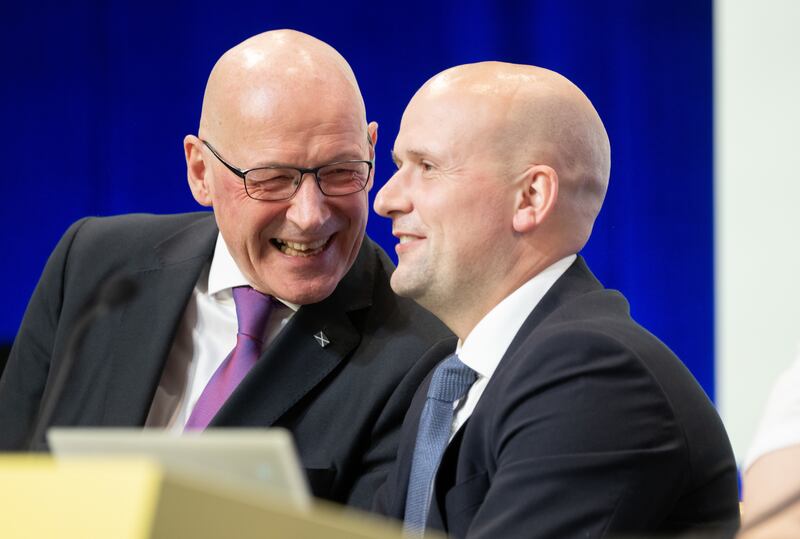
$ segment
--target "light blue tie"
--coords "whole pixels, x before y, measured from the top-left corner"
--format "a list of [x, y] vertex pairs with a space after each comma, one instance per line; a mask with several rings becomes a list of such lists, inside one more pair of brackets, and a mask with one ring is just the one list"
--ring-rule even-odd
[[419, 536], [423, 534], [433, 491], [433, 483], [440, 460], [449, 440], [454, 412], [453, 403], [462, 397], [477, 378], [477, 374], [462, 362], [454, 353], [438, 365], [432, 377], [424, 407], [420, 419], [414, 451], [405, 508], [404, 529], [406, 534]]

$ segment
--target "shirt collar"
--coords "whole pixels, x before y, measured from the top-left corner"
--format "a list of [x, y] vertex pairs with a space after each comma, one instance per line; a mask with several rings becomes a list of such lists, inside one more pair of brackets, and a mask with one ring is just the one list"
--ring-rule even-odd
[[[212, 258], [208, 275], [208, 285], [207, 290], [208, 294], [222, 300], [228, 299], [232, 299], [232, 288], [239, 286], [251, 286], [239, 268], [230, 253], [221, 233], [218, 233], [214, 253]], [[300, 306], [276, 297], [276, 299], [294, 311], [298, 310]]]
[[460, 339], [455, 352], [463, 362], [483, 377], [490, 378], [523, 323], [545, 294], [565, 271], [570, 267], [577, 257], [574, 253], [556, 262], [535, 276], [505, 298], [480, 320], [463, 342]]

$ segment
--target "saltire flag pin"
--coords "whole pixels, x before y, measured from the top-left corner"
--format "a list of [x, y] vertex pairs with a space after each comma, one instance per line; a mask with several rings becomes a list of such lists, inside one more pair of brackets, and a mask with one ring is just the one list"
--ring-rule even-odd
[[325, 348], [330, 342], [329, 338], [323, 333], [325, 332], [320, 331], [319, 333], [314, 335], [315, 338], [319, 344], [322, 348]]

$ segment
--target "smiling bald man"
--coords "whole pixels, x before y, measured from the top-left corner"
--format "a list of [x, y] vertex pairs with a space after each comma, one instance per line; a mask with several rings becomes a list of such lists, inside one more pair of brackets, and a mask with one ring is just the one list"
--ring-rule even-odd
[[429, 309], [460, 337], [455, 355], [442, 362], [420, 388], [406, 417], [397, 463], [376, 503], [378, 510], [402, 520], [410, 534], [420, 534], [427, 528], [439, 528], [456, 538], [592, 537], [621, 534], [676, 533], [695, 529], [731, 531], [738, 525], [737, 471], [729, 441], [716, 411], [691, 374], [665, 345], [630, 318], [629, 305], [619, 292], [604, 289], [578, 254], [588, 240], [605, 195], [610, 173], [610, 145], [604, 126], [590, 101], [575, 85], [557, 73], [531, 66], [491, 62], [454, 67], [430, 79], [413, 97], [404, 114], [393, 151], [397, 171], [375, 197], [376, 212], [392, 219], [399, 264], [390, 281], [395, 291]]
[[[365, 237], [369, 191], [373, 182], [377, 124], [367, 122], [363, 100], [350, 66], [332, 47], [306, 34], [284, 30], [256, 35], [225, 53], [213, 68], [205, 91], [199, 133], [183, 139], [189, 186], [196, 201], [214, 211], [170, 216], [136, 215], [82, 219], [68, 230], [51, 256], [27, 310], [0, 384], [0, 449], [23, 449], [42, 403], [52, 398], [53, 378], [65, 356], [81, 313], [100, 284], [118, 272], [128, 276], [140, 291], [128, 303], [90, 326], [50, 423], [54, 425], [158, 427], [178, 432], [215, 427], [284, 427], [292, 431], [315, 496], [366, 508], [394, 458], [400, 422], [417, 385], [452, 343], [452, 334], [425, 310], [393, 294], [388, 283], [393, 267], [383, 251]], [[257, 303], [261, 314], [251, 314]]]

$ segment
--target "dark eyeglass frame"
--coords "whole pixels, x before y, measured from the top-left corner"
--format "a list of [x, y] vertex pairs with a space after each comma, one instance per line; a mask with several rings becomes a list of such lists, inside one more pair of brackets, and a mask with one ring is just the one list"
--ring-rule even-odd
[[[287, 166], [273, 166], [255, 167], [247, 169], [241, 169], [232, 165], [222, 158], [212, 145], [207, 140], [199, 139], [224, 166], [243, 181], [246, 193], [251, 198], [255, 200], [266, 201], [281, 201], [291, 199], [297, 192], [301, 186], [306, 174], [312, 174], [318, 188], [323, 195], [330, 197], [337, 197], [346, 196], [363, 191], [369, 183], [370, 178], [374, 167], [374, 160], [348, 160], [329, 163], [313, 168], [306, 168]], [[300, 174], [300, 179], [297, 183], [294, 190], [290, 195], [279, 198], [269, 198], [267, 199], [254, 197], [248, 188], [248, 183], [246, 177], [248, 173], [257, 170], [277, 170], [280, 169], [297, 170]], [[363, 185], [360, 189], [348, 193], [338, 194], [329, 194], [324, 191], [319, 176], [319, 171], [330, 166], [341, 164], [354, 164], [357, 163], [364, 163], [368, 165], [367, 178]]]

